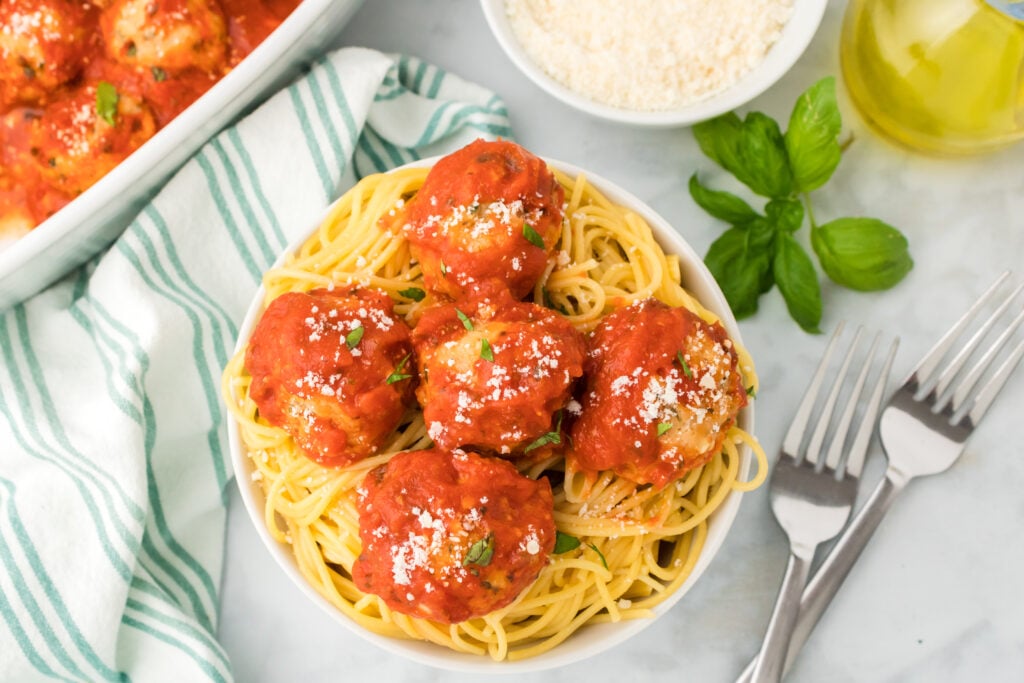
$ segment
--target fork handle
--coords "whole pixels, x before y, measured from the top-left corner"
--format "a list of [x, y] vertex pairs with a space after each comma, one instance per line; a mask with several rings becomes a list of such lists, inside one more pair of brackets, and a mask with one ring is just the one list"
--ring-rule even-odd
[[782, 582], [760, 651], [755, 662], [752, 679], [756, 683], [777, 683], [781, 677], [790, 640], [797, 620], [802, 592], [807, 581], [814, 552], [813, 547], [808, 550], [794, 548], [790, 554]]
[[[905, 476], [890, 468], [833, 546], [803, 592], [800, 602], [800, 608], [789, 644], [782, 673], [788, 671], [799, 652], [893, 502], [908, 480]], [[754, 658], [735, 683], [750, 683], [758, 659]]]

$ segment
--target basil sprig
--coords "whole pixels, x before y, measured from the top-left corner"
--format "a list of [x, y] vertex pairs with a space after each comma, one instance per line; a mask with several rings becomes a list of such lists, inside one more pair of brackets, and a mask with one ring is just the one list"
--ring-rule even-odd
[[695, 173], [689, 180], [689, 191], [695, 202], [712, 216], [731, 225], [710, 247], [704, 261], [720, 285], [737, 319], [756, 313], [760, 296], [777, 285], [794, 320], [807, 332], [817, 332], [822, 315], [822, 296], [817, 271], [807, 251], [795, 235], [807, 219], [810, 225], [810, 243], [825, 274], [836, 283], [855, 290], [872, 291], [888, 289], [898, 283], [913, 267], [906, 238], [899, 230], [878, 219], [859, 217], [840, 218], [823, 224], [816, 223], [809, 194], [830, 180], [844, 151], [838, 140], [842, 123], [836, 100], [834, 77], [823, 78], [798, 98], [784, 134], [774, 120], [759, 112], [751, 112], [742, 120], [732, 112], [693, 126], [693, 133], [702, 151], [756, 194], [767, 199], [762, 214], [736, 194], [704, 186]]

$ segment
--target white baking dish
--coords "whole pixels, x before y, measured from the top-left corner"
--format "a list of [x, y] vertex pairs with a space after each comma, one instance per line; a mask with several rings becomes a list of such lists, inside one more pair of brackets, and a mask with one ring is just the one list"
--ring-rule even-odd
[[349, 19], [363, 0], [304, 0], [276, 30], [230, 73], [97, 183], [26, 235], [0, 251], [0, 311], [24, 300], [100, 251], [118, 236], [146, 202], [173, 172], [216, 132], [296, 75], [301, 66], [323, 49]]

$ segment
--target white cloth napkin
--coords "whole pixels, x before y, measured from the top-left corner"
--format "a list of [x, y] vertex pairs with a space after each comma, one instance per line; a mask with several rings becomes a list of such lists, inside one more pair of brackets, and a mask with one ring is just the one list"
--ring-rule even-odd
[[26, 303], [0, 315], [0, 678], [5, 681], [59, 680], [229, 681], [231, 665], [215, 638], [225, 530], [227, 488], [232, 478], [219, 385], [241, 318], [265, 270], [288, 243], [308, 230], [328, 204], [362, 176], [429, 155], [451, 151], [478, 137], [510, 136], [505, 108], [495, 95], [415, 59], [346, 48], [327, 57], [243, 121], [213, 139], [185, 165], [106, 253]]

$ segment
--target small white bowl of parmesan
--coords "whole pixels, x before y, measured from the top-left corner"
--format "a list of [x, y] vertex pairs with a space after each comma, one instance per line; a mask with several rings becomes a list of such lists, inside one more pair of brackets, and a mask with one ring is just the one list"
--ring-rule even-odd
[[480, 0], [487, 22], [502, 48], [521, 71], [552, 96], [595, 117], [627, 124], [654, 127], [686, 126], [735, 109], [762, 93], [790, 69], [807, 47], [821, 22], [828, 0], [642, 0], [635, 2], [608, 0]]

